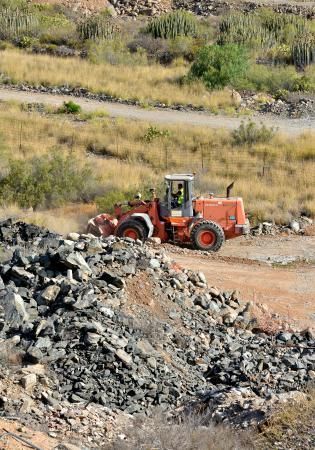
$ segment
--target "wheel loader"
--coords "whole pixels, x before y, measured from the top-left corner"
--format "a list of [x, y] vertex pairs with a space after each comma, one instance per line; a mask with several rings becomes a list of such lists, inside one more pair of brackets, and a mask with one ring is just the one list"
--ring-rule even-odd
[[225, 240], [231, 239], [246, 234], [249, 230], [249, 224], [244, 211], [243, 199], [229, 196], [234, 183], [228, 186], [226, 197], [220, 197], [210, 194], [204, 197], [195, 197], [193, 193], [194, 174], [173, 174], [165, 176], [166, 189], [163, 198], [157, 198], [155, 190], [151, 189], [152, 199], [142, 201], [140, 193], [134, 200], [114, 205], [114, 215], [101, 214], [90, 220], [88, 224], [88, 232], [97, 236], [107, 237], [111, 235], [130, 238], [134, 240], [145, 240], [152, 237], [158, 238], [163, 242], [171, 242], [175, 244], [192, 244], [195, 249], [206, 251], [218, 251], [221, 247]]

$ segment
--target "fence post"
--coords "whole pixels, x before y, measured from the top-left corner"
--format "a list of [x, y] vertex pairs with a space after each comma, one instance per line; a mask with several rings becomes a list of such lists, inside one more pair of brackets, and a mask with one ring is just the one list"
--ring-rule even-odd
[[168, 145], [166, 145], [165, 148], [165, 169], [168, 169]]
[[203, 146], [201, 143], [201, 165], [203, 171], [204, 168], [204, 155]]

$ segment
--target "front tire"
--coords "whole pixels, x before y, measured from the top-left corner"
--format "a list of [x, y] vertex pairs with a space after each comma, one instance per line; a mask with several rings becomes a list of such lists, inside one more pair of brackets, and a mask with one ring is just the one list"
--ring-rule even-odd
[[126, 237], [130, 238], [134, 240], [139, 240], [143, 241], [147, 238], [148, 234], [146, 228], [140, 221], [136, 220], [129, 219], [121, 223], [118, 227], [116, 234], [119, 237]]
[[214, 222], [210, 221], [201, 221], [196, 224], [193, 228], [191, 232], [191, 240], [195, 249], [206, 251], [210, 251], [217, 252], [221, 247], [225, 241], [225, 237], [224, 232], [221, 226]]

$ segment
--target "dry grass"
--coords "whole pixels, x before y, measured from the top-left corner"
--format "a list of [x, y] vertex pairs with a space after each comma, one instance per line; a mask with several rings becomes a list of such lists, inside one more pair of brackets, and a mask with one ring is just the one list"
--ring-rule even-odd
[[6, 50], [1, 52], [0, 65], [0, 71], [11, 78], [16, 84], [22, 82], [37, 85], [57, 86], [66, 85], [77, 87], [83, 87], [93, 92], [101, 92], [114, 97], [140, 101], [145, 105], [154, 102], [160, 102], [167, 105], [176, 104], [192, 104], [196, 106], [204, 106], [212, 110], [216, 110], [220, 108], [233, 108], [233, 100], [229, 91], [220, 91], [209, 93], [202, 84], [195, 83], [190, 86], [180, 86], [177, 80], [187, 73], [187, 67], [164, 67], [158, 64], [142, 66], [116, 66], [104, 63], [100, 64], [94, 64], [78, 58], [65, 59], [44, 55], [35, 55], [16, 50]]
[[65, 116], [51, 115], [42, 116], [37, 113], [29, 113], [21, 111], [18, 105], [0, 104], [0, 155], [3, 171], [9, 158], [26, 158], [54, 151], [72, 152], [91, 163], [101, 178], [99, 189], [100, 194], [112, 189], [129, 192], [160, 184], [163, 174], [168, 171], [194, 171], [198, 174], [196, 192], [205, 193], [211, 191], [218, 193], [224, 193], [226, 185], [236, 179], [234, 193], [243, 197], [247, 210], [261, 219], [273, 219], [283, 222], [302, 212], [315, 216], [315, 135], [305, 134], [299, 137], [276, 136], [270, 144], [261, 144], [251, 147], [233, 147], [229, 132], [225, 130], [213, 130], [195, 127], [168, 126], [169, 137], [158, 138], [149, 143], [143, 139], [149, 127], [148, 123], [135, 121], [115, 120], [108, 118], [92, 118], [85, 122], [77, 121]]
[[43, 227], [48, 228], [53, 232], [59, 233], [64, 235], [70, 232], [76, 231], [85, 232], [88, 220], [97, 214], [96, 204], [68, 204], [63, 207], [40, 211], [24, 210], [16, 205], [10, 205], [4, 208], [0, 209], [0, 221], [8, 218], [12, 218], [15, 220], [21, 220], [27, 223], [31, 223]]
[[243, 431], [235, 431], [226, 426], [209, 423], [209, 419], [197, 416], [187, 417], [180, 423], [169, 422], [160, 410], [156, 409], [150, 418], [146, 417], [137, 419], [130, 420], [128, 427], [124, 430], [125, 440], [119, 439], [105, 447], [108, 450], [196, 450], [251, 450], [254, 448], [249, 437], [249, 434]]
[[309, 390], [308, 394], [303, 400], [284, 405], [281, 411], [278, 412], [265, 424], [259, 437], [257, 438], [255, 448], [263, 450], [268, 448], [277, 448], [281, 449], [298, 448], [306, 450], [314, 449], [315, 443], [315, 388]]

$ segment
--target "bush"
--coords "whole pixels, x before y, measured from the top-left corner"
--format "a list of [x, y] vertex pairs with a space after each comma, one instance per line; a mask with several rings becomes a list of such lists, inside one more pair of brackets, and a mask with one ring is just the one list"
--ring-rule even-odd
[[222, 88], [230, 84], [233, 84], [236, 80], [244, 75], [248, 65], [248, 55], [244, 48], [238, 46], [233, 44], [228, 44], [223, 46], [215, 45], [203, 47], [198, 53], [189, 73], [189, 78], [196, 79], [201, 79], [208, 89]]
[[58, 110], [59, 113], [72, 114], [79, 114], [81, 111], [81, 106], [77, 104], [72, 101], [68, 101], [70, 102], [64, 102], [63, 106], [60, 108]]
[[147, 130], [144, 136], [144, 140], [149, 143], [153, 142], [154, 140], [158, 138], [168, 137], [171, 135], [170, 134], [169, 130], [165, 129], [166, 130], [161, 130], [156, 127], [152, 126], [150, 126]]
[[198, 30], [197, 23], [195, 16], [188, 12], [179, 10], [172, 12], [168, 13], [154, 19], [149, 23], [145, 30], [146, 33], [151, 34], [155, 38], [173, 39], [179, 36], [195, 36]]
[[293, 84], [292, 89], [293, 91], [304, 92], [310, 92], [315, 90], [315, 80], [313, 80], [307, 76], [305, 75], [296, 78]]
[[0, 190], [1, 200], [6, 204], [16, 203], [23, 208], [54, 207], [70, 201], [89, 201], [93, 196], [93, 189], [97, 182], [90, 167], [81, 163], [72, 155], [65, 156], [56, 154], [49, 157], [45, 156], [37, 157], [27, 161], [17, 160], [10, 161], [8, 173], [0, 180]]
[[236, 81], [234, 86], [236, 89], [255, 90], [262, 92], [274, 93], [280, 90], [292, 91], [295, 81], [298, 76], [294, 67], [293, 66], [283, 67], [272, 67], [259, 64], [254, 64], [249, 67], [249, 69], [244, 77]]
[[232, 131], [231, 135], [232, 139], [232, 144], [237, 146], [248, 145], [252, 145], [260, 143], [267, 143], [271, 141], [275, 135], [276, 131], [273, 127], [269, 128], [264, 125], [258, 126], [252, 121], [246, 123], [242, 122], [239, 128]]

